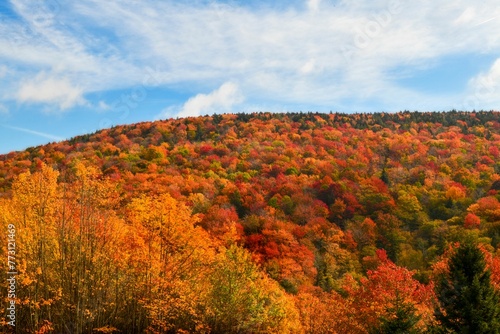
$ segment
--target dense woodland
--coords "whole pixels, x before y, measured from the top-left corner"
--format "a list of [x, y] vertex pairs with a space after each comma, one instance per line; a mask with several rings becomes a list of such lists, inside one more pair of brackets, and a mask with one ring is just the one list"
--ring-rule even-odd
[[[9, 223], [16, 227], [17, 292], [17, 333], [450, 333], [499, 333], [500, 250], [500, 112], [440, 112], [420, 113], [407, 111], [398, 113], [354, 114], [287, 113], [228, 114], [150, 122], [115, 127], [71, 139], [0, 156], [0, 222], [6, 238]], [[6, 282], [7, 261], [1, 260], [1, 280]], [[7, 307], [6, 287], [1, 289], [2, 309]], [[7, 258], [7, 240], [1, 244], [2, 260]], [[1, 322], [7, 331], [5, 316]]]

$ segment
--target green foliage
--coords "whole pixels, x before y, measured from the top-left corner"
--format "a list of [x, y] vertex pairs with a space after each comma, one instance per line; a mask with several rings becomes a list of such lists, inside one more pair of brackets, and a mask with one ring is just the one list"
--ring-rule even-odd
[[296, 294], [298, 293], [298, 289], [296, 285], [291, 281], [287, 279], [285, 279], [281, 281], [280, 284], [287, 292], [292, 294]]
[[284, 294], [279, 288], [278, 285], [272, 282], [260, 272], [255, 264], [251, 261], [250, 254], [245, 250], [237, 246], [232, 245], [220, 255], [215, 265], [211, 278], [212, 287], [209, 302], [213, 312], [208, 321], [213, 333], [239, 333], [274, 332], [282, 326], [281, 322], [289, 315]]
[[456, 251], [449, 260], [449, 272], [441, 275], [436, 286], [436, 294], [440, 305], [436, 309], [436, 317], [441, 323], [443, 330], [459, 333], [500, 333], [500, 299], [491, 282], [491, 272], [487, 270], [483, 253], [472, 241], [465, 241]]
[[292, 167], [288, 168], [285, 172], [286, 175], [298, 175], [299, 173], [299, 172], [295, 167]]
[[416, 314], [416, 309], [414, 305], [409, 303], [406, 303], [399, 298], [397, 298], [394, 306], [388, 308], [387, 311], [389, 315], [381, 317], [381, 324], [379, 328], [374, 331], [374, 333], [381, 334], [417, 334], [421, 332], [416, 326], [421, 317]]
[[290, 215], [293, 213], [295, 206], [294, 202], [293, 201], [290, 196], [286, 195], [282, 197], [282, 208], [284, 213]]
[[231, 204], [235, 207], [238, 214], [239, 218], [241, 218], [245, 217], [248, 212], [247, 208], [243, 203], [241, 196], [241, 194], [239, 190], [237, 190], [230, 194], [230, 200]]
[[150, 148], [143, 148], [139, 156], [143, 159], [149, 161], [156, 160], [154, 159], [159, 159], [163, 158], [163, 156], [159, 151], [152, 147], [148, 147]]

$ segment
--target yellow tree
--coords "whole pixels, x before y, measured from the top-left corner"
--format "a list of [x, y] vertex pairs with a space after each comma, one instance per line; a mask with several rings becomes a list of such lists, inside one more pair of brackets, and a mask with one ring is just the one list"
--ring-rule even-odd
[[330, 292], [326, 292], [317, 287], [303, 287], [295, 297], [296, 304], [300, 312], [300, 317], [301, 323], [304, 329], [305, 333], [316, 334], [331, 333], [331, 334], [354, 333], [367, 333], [363, 327], [352, 314], [352, 300], [348, 298], [344, 298], [334, 291]]
[[58, 248], [56, 241], [56, 231], [55, 218], [57, 203], [57, 180], [59, 173], [42, 163], [41, 170], [33, 174], [27, 172], [19, 175], [12, 187], [12, 222], [17, 228], [17, 255], [19, 274], [18, 280], [20, 284], [19, 290], [20, 304], [18, 319], [26, 329], [37, 329], [44, 319], [51, 321], [53, 315], [51, 311], [51, 305], [60, 298], [56, 288], [55, 277], [53, 270]]
[[151, 323], [150, 330], [159, 333], [173, 330], [202, 331], [207, 327], [203, 322], [202, 305], [207, 290], [206, 279], [214, 253], [208, 234], [200, 227], [195, 225], [199, 219], [195, 216], [191, 216], [190, 209], [167, 194], [163, 194], [155, 197], [143, 195], [132, 200], [128, 208], [127, 218], [131, 226], [131, 230], [134, 247], [129, 259], [130, 269], [135, 275], [137, 279], [135, 289], [138, 293], [136, 298], [140, 300], [148, 311]]
[[119, 282], [115, 278], [117, 265], [111, 260], [117, 257], [115, 252], [123, 250], [120, 231], [126, 227], [108, 206], [110, 195], [106, 182], [98, 180], [98, 173], [93, 169], [76, 164], [72, 182], [58, 184], [58, 172], [43, 164], [38, 172], [21, 174], [13, 184], [12, 199], [4, 200], [1, 217], [2, 225], [12, 224], [16, 226], [19, 297], [19, 306], [17, 316], [21, 329], [31, 332], [52, 327], [57, 331], [77, 333], [88, 332], [113, 322], [113, 314], [118, 312], [116, 295]]
[[120, 269], [120, 263], [116, 260], [121, 256], [125, 256], [127, 249], [124, 245], [127, 227], [122, 220], [118, 218], [113, 209], [116, 203], [117, 193], [112, 184], [107, 180], [103, 180], [100, 172], [93, 167], [88, 167], [80, 163], [76, 163], [71, 172], [65, 175], [68, 182], [60, 185], [61, 204], [58, 211], [57, 219], [58, 241], [59, 247], [57, 275], [66, 307], [61, 313], [61, 323], [72, 323], [71, 327], [66, 326], [65, 330], [77, 333], [88, 332], [112, 324], [124, 324], [118, 313], [123, 311], [122, 294], [117, 291], [123, 287], [123, 283], [126, 279]]

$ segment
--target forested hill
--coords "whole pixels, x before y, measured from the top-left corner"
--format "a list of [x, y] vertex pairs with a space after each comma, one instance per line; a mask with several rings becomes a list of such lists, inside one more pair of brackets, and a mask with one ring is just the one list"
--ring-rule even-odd
[[445, 271], [454, 244], [468, 239], [480, 244], [496, 289], [500, 286], [500, 258], [496, 256], [500, 241], [500, 112], [419, 112], [361, 114], [267, 113], [213, 115], [119, 126], [75, 138], [0, 156], [0, 218], [4, 225], [17, 223], [18, 236], [24, 261], [19, 276], [19, 294], [24, 303], [18, 308], [18, 316], [26, 325], [26, 333], [50, 327], [61, 333], [65, 322], [71, 323], [75, 333], [112, 332], [113, 328], [136, 334], [148, 328], [159, 333], [180, 330], [191, 332], [235, 333], [252, 332], [364, 333], [389, 326], [397, 309], [405, 312], [410, 328], [421, 331], [436, 325], [436, 275]]
[[[373, 161], [366, 166], [372, 175], [380, 177], [381, 171], [402, 167], [409, 170], [418, 165], [423, 168], [430, 163], [448, 162], [455, 150], [465, 150], [466, 159], [472, 170], [484, 156], [496, 160], [495, 148], [498, 144], [500, 112], [404, 112], [400, 113], [348, 114], [293, 113], [281, 114], [264, 113], [242, 114], [228, 114], [142, 123], [114, 127], [74, 138], [70, 140], [27, 149], [0, 156], [0, 191], [7, 191], [15, 175], [28, 170], [34, 171], [38, 163], [42, 161], [58, 169], [63, 169], [78, 160], [84, 160], [100, 169], [105, 175], [111, 173], [123, 174], [128, 171], [134, 174], [150, 174], [148, 167], [158, 167], [157, 174], [185, 174], [187, 169], [191, 175], [199, 175], [211, 171], [226, 180], [238, 172], [251, 172], [258, 176], [267, 176], [262, 168], [270, 164], [276, 172], [286, 174], [288, 168], [304, 168], [304, 158], [313, 158], [334, 166], [348, 164], [348, 158], [355, 159], [358, 147], [369, 149], [369, 155], [363, 155]], [[206, 166], [207, 161], [215, 162], [225, 160], [224, 172]], [[286, 159], [283, 155], [290, 156], [290, 152], [283, 154], [286, 150], [294, 150], [293, 159]], [[256, 154], [271, 159], [273, 163], [249, 155]], [[412, 163], [402, 156], [419, 158]], [[367, 175], [361, 168], [354, 168], [355, 172]], [[478, 145], [484, 146], [481, 150], [468, 150]], [[417, 151], [415, 147], [422, 147], [426, 152]], [[229, 160], [239, 165], [227, 164]], [[250, 162], [252, 167], [243, 167]], [[495, 164], [485, 163], [494, 168]], [[328, 155], [318, 154], [325, 151]], [[447, 145], [458, 140], [454, 145]], [[206, 161], [200, 165], [199, 160]], [[315, 176], [323, 177], [324, 173]]]

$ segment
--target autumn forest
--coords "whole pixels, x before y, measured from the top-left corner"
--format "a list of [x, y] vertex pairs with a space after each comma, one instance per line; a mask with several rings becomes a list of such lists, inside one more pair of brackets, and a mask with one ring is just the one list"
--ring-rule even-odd
[[2, 307], [0, 322], [4, 333], [13, 328], [9, 324], [9, 235], [15, 239], [15, 320], [17, 333], [492, 333], [500, 333], [500, 112], [404, 112], [394, 113], [353, 114], [287, 113], [222, 114], [117, 126], [65, 141], [0, 155], [0, 195]]

